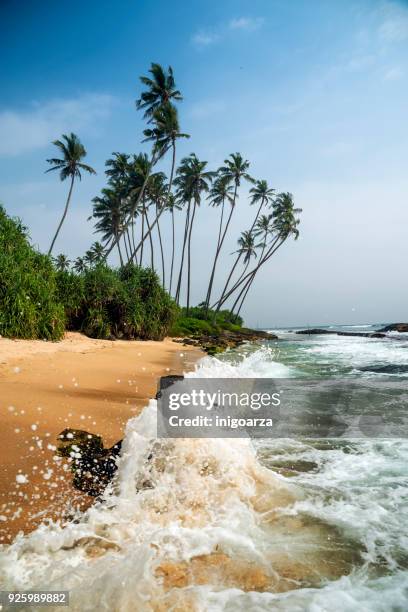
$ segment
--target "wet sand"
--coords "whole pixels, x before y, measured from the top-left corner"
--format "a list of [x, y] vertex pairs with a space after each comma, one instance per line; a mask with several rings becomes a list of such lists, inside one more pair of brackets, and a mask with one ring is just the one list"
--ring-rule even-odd
[[93, 499], [74, 490], [70, 483], [71, 477], [55, 454], [58, 433], [67, 427], [82, 429], [101, 435], [106, 446], [110, 446], [123, 437], [124, 428], [128, 419], [136, 415], [156, 393], [158, 378], [163, 375], [182, 372], [193, 368], [202, 353], [195, 348], [187, 347], [167, 339], [162, 342], [92, 340], [77, 333], [68, 333], [63, 341], [58, 343], [0, 339], [0, 413], [1, 417], [0, 440], [0, 543], [8, 543], [20, 532], [29, 532], [45, 520], [67, 520], [79, 509], [84, 509], [93, 503]]

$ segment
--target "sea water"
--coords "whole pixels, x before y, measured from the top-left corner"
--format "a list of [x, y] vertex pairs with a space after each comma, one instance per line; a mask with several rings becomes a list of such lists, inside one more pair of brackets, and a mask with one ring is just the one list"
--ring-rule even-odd
[[[133, 611], [286, 611], [290, 612], [407, 611], [408, 607], [408, 441], [400, 440], [305, 441], [301, 440], [192, 439], [156, 440], [156, 403], [153, 399], [140, 415], [128, 422], [116, 479], [100, 502], [68, 525], [43, 525], [27, 537], [18, 537], [12, 545], [2, 547], [0, 555], [1, 588], [9, 590], [48, 589], [70, 591], [70, 609], [83, 612], [88, 610]], [[337, 336], [299, 336], [291, 330], [278, 330], [281, 340], [268, 342], [262, 347], [249, 345], [216, 357], [205, 357], [187, 377], [238, 377], [383, 376], [381, 372], [408, 379], [408, 335], [391, 335], [387, 340]]]

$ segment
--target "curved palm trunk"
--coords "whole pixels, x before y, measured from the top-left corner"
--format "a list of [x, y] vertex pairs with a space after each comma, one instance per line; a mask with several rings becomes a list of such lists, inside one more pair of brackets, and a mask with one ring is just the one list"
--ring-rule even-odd
[[183, 270], [184, 264], [185, 249], [188, 235], [188, 231], [190, 219], [190, 214], [191, 200], [189, 200], [187, 209], [185, 225], [183, 243], [182, 250], [180, 267], [178, 280], [175, 299], [178, 305], [179, 304]]
[[164, 255], [162, 239], [159, 221], [158, 220], [159, 216], [159, 212], [156, 204], [156, 210], [157, 226], [159, 241], [161, 255], [162, 271], [162, 286], [164, 289], [165, 283], [165, 272]]
[[[154, 155], [152, 155], [147, 174], [142, 185], [139, 193], [132, 207], [127, 220], [125, 223], [121, 232], [118, 236], [118, 239], [120, 239], [122, 235], [123, 231], [125, 231], [130, 223], [144, 194], [145, 189], [150, 176], [151, 171], [156, 162], [158, 161]], [[114, 247], [116, 243], [116, 238], [113, 243], [105, 255], [105, 259], [106, 259]], [[133, 259], [133, 256], [130, 258]]]
[[[171, 264], [170, 279], [169, 292], [171, 296], [172, 283], [174, 263], [175, 245], [175, 235], [174, 214], [174, 210], [173, 207], [171, 211], [172, 217], [172, 251]], [[167, 201], [168, 201], [171, 191], [173, 181], [175, 165], [176, 153], [175, 140], [173, 140], [172, 147], [173, 148], [172, 155], [172, 163], [167, 197]]]
[[119, 255], [120, 262], [120, 266], [123, 267], [123, 260], [122, 253], [120, 247], [120, 243], [118, 237], [118, 232], [119, 231], [115, 230], [115, 239]]
[[171, 295], [172, 286], [173, 272], [174, 265], [175, 245], [175, 225], [174, 214], [174, 210], [173, 207], [171, 211], [172, 225], [172, 249], [171, 266], [170, 275], [169, 294]]
[[148, 233], [148, 235], [150, 244], [151, 256], [151, 267], [153, 271], [154, 269], [154, 250], [152, 238], [152, 227], [150, 223], [148, 215], [147, 208], [145, 210], [146, 223], [148, 228], [148, 232], [145, 237], [146, 238]]
[[272, 257], [272, 256], [282, 245], [285, 242], [286, 238], [281, 239], [281, 240], [277, 245], [277, 243], [282, 236], [278, 236], [274, 241], [270, 247], [268, 251], [262, 260], [258, 264], [254, 269], [249, 272], [241, 279], [239, 283], [235, 283], [234, 285], [223, 298], [221, 301], [221, 299], [213, 305], [213, 307], [217, 306], [217, 313], [221, 306], [234, 292], [241, 285], [249, 279], [252, 275], [257, 273], [261, 266]]
[[131, 235], [132, 245], [131, 252], [135, 247], [135, 237], [134, 228], [135, 220], [134, 220], [131, 225]]
[[187, 308], [186, 313], [187, 317], [189, 314], [190, 300], [190, 295], [191, 273], [191, 240], [193, 224], [197, 205], [196, 200], [194, 200], [193, 212], [190, 225], [188, 239], [188, 249], [187, 272], [187, 302], [186, 306]]
[[224, 207], [225, 202], [223, 198], [221, 213], [219, 229], [217, 245], [216, 252], [210, 277], [210, 279], [205, 302], [205, 312], [207, 313], [211, 297], [212, 289], [215, 276], [216, 267], [222, 244], [221, 240], [222, 224], [223, 223]]
[[[142, 265], [143, 257], [144, 235], [145, 217], [145, 207], [144, 198], [143, 200], [142, 213], [142, 217], [141, 236], [141, 247], [140, 260], [139, 264], [141, 268]], [[132, 251], [135, 252], [135, 251], [136, 250]]]
[[244, 267], [244, 268], [236, 282], [237, 283], [239, 283], [242, 278], [245, 274], [248, 268], [250, 261], [248, 260]]
[[48, 251], [48, 255], [51, 255], [53, 248], [59, 233], [64, 222], [68, 211], [71, 198], [72, 194], [75, 177], [74, 173], [71, 178], [71, 182], [67, 199], [64, 210], [63, 215], [59, 224], [56, 232], [49, 249]]
[[[220, 298], [221, 301], [223, 297], [228, 288], [229, 283], [231, 279], [236, 268], [236, 266], [241, 258], [242, 254], [242, 252], [240, 252], [237, 256], [236, 260], [233, 266], [229, 275], [225, 286], [222, 294]], [[262, 199], [261, 203], [257, 211], [255, 218], [249, 231], [252, 233], [264, 203], [264, 200]], [[239, 281], [241, 277], [236, 281], [237, 282]], [[218, 311], [220, 309], [217, 309], [217, 313]]]

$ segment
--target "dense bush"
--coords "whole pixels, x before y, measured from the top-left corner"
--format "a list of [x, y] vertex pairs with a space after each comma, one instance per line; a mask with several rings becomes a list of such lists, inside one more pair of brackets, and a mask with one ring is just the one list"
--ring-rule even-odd
[[187, 316], [185, 308], [181, 309], [180, 314], [171, 329], [171, 335], [177, 337], [187, 335], [193, 335], [218, 334], [221, 330], [238, 331], [242, 326], [243, 322], [242, 318], [231, 314], [229, 310], [220, 311], [216, 314], [210, 309], [206, 312], [202, 306], [189, 308], [189, 315]]
[[158, 340], [164, 337], [175, 320], [178, 312], [177, 307], [166, 291], [162, 287], [156, 273], [150, 269], [143, 269], [130, 265], [115, 271], [102, 263], [78, 275], [71, 272], [58, 272], [59, 299], [64, 303], [68, 328], [80, 331], [91, 337], [99, 338], [154, 339]]
[[50, 258], [37, 252], [30, 244], [25, 229], [19, 220], [10, 218], [0, 205], [0, 335], [15, 338], [57, 340], [61, 338], [64, 332], [64, 308], [58, 301], [56, 295], [56, 274]]
[[[215, 322], [223, 327], [225, 323], [226, 324], [231, 323], [235, 326], [242, 327], [243, 323], [243, 317], [237, 316], [227, 309], [221, 310], [216, 313], [214, 310], [208, 309], [208, 310], [202, 305], [198, 306], [189, 308], [189, 316], [195, 319], [208, 320], [213, 321], [215, 316]], [[186, 308], [183, 308], [181, 312], [182, 316], [186, 316]]]

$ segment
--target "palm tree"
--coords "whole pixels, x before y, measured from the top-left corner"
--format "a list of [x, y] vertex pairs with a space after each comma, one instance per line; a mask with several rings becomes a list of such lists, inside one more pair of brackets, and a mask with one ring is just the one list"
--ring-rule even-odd
[[63, 134], [62, 139], [52, 142], [59, 150], [63, 158], [55, 158], [47, 159], [47, 162], [53, 166], [45, 172], [57, 170], [60, 172], [60, 180], [63, 181], [69, 177], [71, 181], [68, 195], [63, 214], [54, 237], [49, 248], [48, 255], [52, 253], [54, 245], [67, 214], [72, 194], [75, 178], [81, 179], [81, 171], [85, 171], [91, 174], [96, 174], [95, 170], [91, 167], [81, 162], [86, 155], [86, 151], [79, 139], [75, 134], [71, 133], [70, 135]]
[[259, 207], [257, 211], [256, 215], [250, 230], [252, 232], [256, 224], [260, 214], [262, 208], [266, 205], [272, 205], [275, 191], [273, 188], [269, 188], [268, 184], [266, 180], [258, 180], [255, 185], [255, 186], [250, 189], [250, 194], [252, 194], [251, 201], [251, 205], [259, 203]]
[[171, 295], [173, 275], [174, 264], [175, 248], [175, 218], [174, 211], [183, 209], [178, 202], [174, 194], [170, 193], [168, 197], [166, 208], [170, 211], [171, 215], [172, 239], [172, 245], [171, 268], [170, 273], [169, 294]]
[[291, 235], [296, 241], [299, 236], [298, 226], [300, 222], [296, 215], [303, 210], [295, 207], [292, 194], [288, 193], [280, 193], [277, 197], [274, 203], [274, 209], [273, 222], [271, 234], [271, 241], [256, 267], [240, 279], [217, 303], [217, 311], [228, 298], [241, 286], [246, 286], [249, 279], [255, 276], [261, 267], [268, 261]]
[[[156, 219], [156, 223], [158, 234], [161, 257], [162, 269], [162, 285], [165, 286], [165, 272], [164, 255], [163, 244], [159, 220], [161, 214], [165, 206], [167, 200], [168, 188], [166, 182], [166, 177], [164, 173], [157, 173], [151, 176], [148, 183], [147, 196], [155, 207]], [[149, 235], [151, 238], [151, 233]]]
[[105, 250], [103, 246], [100, 242], [96, 242], [91, 246], [90, 251], [94, 257], [94, 263], [101, 263], [104, 258]]
[[[262, 261], [268, 241], [268, 237], [271, 236], [274, 230], [274, 226], [272, 220], [274, 215], [270, 214], [268, 215], [262, 215], [258, 220], [256, 224], [255, 233], [256, 237], [261, 237], [261, 242], [257, 246], [261, 248], [260, 261]], [[241, 302], [236, 315], [237, 319], [242, 308], [243, 304], [256, 276], [256, 272], [255, 271], [241, 290], [231, 310], [232, 313], [241, 298]]]
[[[253, 183], [254, 179], [247, 172], [250, 164], [249, 161], [244, 159], [240, 153], [230, 154], [228, 159], [224, 160], [224, 165], [219, 170], [219, 174], [234, 183], [234, 193], [230, 213], [228, 217], [224, 232], [224, 239], [226, 234], [235, 208], [238, 191], [238, 187], [240, 186], [243, 179]], [[235, 267], [233, 265], [233, 270], [231, 271], [224, 288], [220, 300], [221, 301], [225, 292], [227, 289]]]
[[[252, 195], [250, 205], [259, 204], [254, 220], [248, 234], [252, 234], [253, 231], [259, 217], [262, 207], [266, 205], [272, 205], [275, 190], [269, 187], [266, 180], [257, 180], [255, 186], [250, 189], [250, 194]], [[241, 258], [244, 253], [241, 249], [237, 251], [237, 256], [229, 274], [224, 290], [224, 293], [227, 289], [230, 281]], [[238, 279], [237, 283], [242, 278], [242, 274]], [[244, 272], [245, 274], [246, 269], [245, 267]]]
[[[211, 182], [216, 173], [211, 171], [206, 171], [207, 162], [199, 160], [193, 152], [190, 156], [183, 159], [180, 166], [177, 171], [177, 177], [175, 181], [183, 200], [189, 202], [184, 237], [182, 259], [180, 269], [179, 278], [176, 296], [176, 300], [179, 301], [185, 248], [187, 241], [187, 317], [189, 312], [190, 298], [191, 272], [191, 245], [192, 231], [196, 210], [201, 202], [201, 194], [209, 191]], [[192, 201], [193, 203], [193, 208], [190, 219], [190, 207]]]
[[[127, 220], [123, 226], [123, 232], [133, 222], [136, 211], [143, 196], [147, 181], [153, 167], [162, 158], [178, 137], [189, 137], [179, 132], [177, 112], [171, 102], [182, 100], [181, 94], [176, 88], [172, 69], [170, 66], [167, 72], [158, 64], [152, 63], [150, 69], [151, 77], [139, 77], [143, 84], [147, 86], [147, 91], [142, 92], [140, 99], [135, 102], [138, 109], [145, 109], [144, 117], [155, 123], [154, 130], [145, 130], [145, 140], [154, 140], [148, 171], [143, 184], [134, 203]], [[141, 241], [130, 255], [130, 260], [134, 259], [137, 253], [142, 247]], [[173, 145], [173, 160], [172, 167], [174, 171], [175, 155], [175, 149]], [[106, 255], [110, 253], [116, 241], [114, 240]], [[156, 224], [156, 219], [150, 228], [153, 229]], [[168, 188], [170, 193], [172, 177]], [[148, 231], [144, 239], [149, 235], [151, 230]]]
[[86, 263], [83, 257], [78, 257], [75, 261], [73, 265], [73, 270], [79, 274], [82, 274], [87, 268]]
[[180, 101], [183, 99], [181, 93], [176, 87], [172, 68], [169, 66], [167, 71], [160, 65], [156, 63], [152, 63], [149, 72], [152, 77], [141, 76], [140, 81], [147, 87], [147, 91], [142, 92], [140, 97], [136, 102], [137, 110], [145, 109], [144, 118], [151, 118], [155, 110], [162, 105], [172, 101]]
[[122, 227], [124, 212], [122, 200], [120, 196], [114, 189], [105, 188], [101, 190], [102, 196], [96, 197], [92, 200], [94, 204], [92, 217], [97, 220], [94, 231], [102, 233], [102, 239], [106, 241], [104, 249], [109, 242], [115, 240], [118, 250], [121, 267], [123, 264], [123, 258], [120, 246], [119, 235]]
[[122, 184], [127, 181], [129, 173], [129, 160], [130, 156], [127, 154], [116, 152], [112, 153], [112, 158], [107, 160], [105, 164], [106, 168], [105, 173], [109, 178], [109, 183], [113, 185]]
[[211, 205], [216, 207], [221, 206], [221, 211], [216, 251], [214, 259], [208, 287], [206, 299], [204, 303], [204, 307], [207, 312], [209, 306], [218, 258], [221, 251], [225, 236], [225, 231], [222, 236], [222, 229], [224, 213], [224, 207], [227, 200], [232, 206], [233, 200], [233, 189], [231, 185], [231, 179], [228, 177], [220, 176], [213, 184], [209, 195], [210, 203]]
[[63, 254], [59, 254], [55, 259], [54, 257], [54, 262], [57, 270], [60, 272], [64, 272], [68, 270], [70, 266], [70, 261], [67, 257], [67, 256]]

